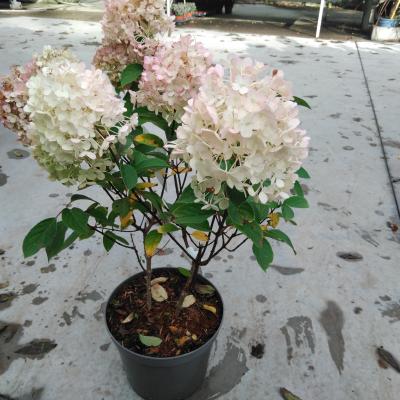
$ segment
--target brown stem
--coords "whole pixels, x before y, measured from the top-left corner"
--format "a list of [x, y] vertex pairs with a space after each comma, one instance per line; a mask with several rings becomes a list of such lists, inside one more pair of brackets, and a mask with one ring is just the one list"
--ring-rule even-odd
[[151, 274], [152, 276], [151, 262], [152, 258], [147, 256], [145, 256], [146, 260], [146, 300], [147, 308], [150, 312], [151, 308], [152, 299], [151, 294]]
[[181, 311], [183, 302], [193, 283], [198, 273], [200, 267], [200, 263], [198, 259], [197, 260], [198, 256], [192, 263], [190, 274], [186, 281], [183, 289], [180, 295], [180, 297], [176, 307], [176, 315], [179, 315], [180, 311]]

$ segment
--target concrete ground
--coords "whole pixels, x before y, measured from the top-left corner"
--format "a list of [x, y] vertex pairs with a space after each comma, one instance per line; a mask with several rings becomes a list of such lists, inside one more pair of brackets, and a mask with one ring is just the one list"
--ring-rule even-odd
[[[232, 15], [212, 15], [205, 18], [198, 18], [187, 24], [198, 28], [213, 29], [231, 32], [269, 34], [275, 35], [294, 36], [315, 37], [319, 9], [317, 4], [313, 7], [305, 7], [291, 8], [279, 7], [262, 4], [235, 4]], [[57, 18], [77, 20], [96, 21], [101, 19], [104, 7], [103, 0], [83, 1], [79, 4], [57, 4], [56, 1], [48, 0], [39, 1], [32, 4], [24, 3], [24, 10], [9, 10], [9, 0], [0, 0], [0, 16], [36, 16], [42, 18]], [[353, 37], [368, 36], [360, 31], [362, 12], [360, 11], [325, 7], [321, 33], [321, 38], [330, 39], [349, 39]]]
[[[298, 212], [297, 227], [285, 226], [299, 253], [295, 257], [288, 248], [274, 244], [277, 259], [267, 273], [263, 273], [254, 260], [249, 247], [244, 247], [233, 256], [224, 253], [204, 270], [220, 290], [225, 300], [225, 319], [210, 361], [210, 370], [202, 389], [190, 400], [279, 400], [278, 387], [285, 387], [304, 400], [396, 400], [400, 391], [400, 378], [396, 371], [379, 367], [375, 353], [376, 347], [382, 345], [400, 360], [400, 293], [398, 284], [400, 236], [389, 227], [400, 222], [393, 191], [400, 199], [400, 139], [398, 112], [400, 104], [399, 68], [400, 46], [374, 43], [232, 33], [187, 28], [180, 31], [193, 34], [215, 52], [219, 61], [231, 55], [250, 56], [284, 70], [288, 79], [293, 81], [296, 94], [311, 103], [312, 111], [302, 110], [301, 118], [312, 139], [311, 155], [306, 164], [312, 178], [305, 186], [311, 208]], [[43, 254], [25, 261], [21, 253], [21, 242], [28, 229], [39, 220], [55, 215], [68, 201], [72, 189], [49, 181], [26, 150], [15, 139], [13, 134], [1, 127], [0, 140], [0, 288], [0, 399], [70, 400], [139, 399], [128, 386], [117, 352], [105, 330], [101, 312], [107, 297], [117, 284], [139, 270], [132, 254], [116, 248], [106, 255], [97, 237], [81, 243], [48, 264]], [[101, 39], [99, 23], [21, 17], [0, 19], [0, 73], [5, 73], [12, 64], [25, 62], [45, 44], [69, 47], [88, 63]], [[178, 251], [170, 245], [170, 250], [154, 263], [159, 266], [185, 264]], [[256, 344], [261, 351], [254, 358], [252, 350]]]

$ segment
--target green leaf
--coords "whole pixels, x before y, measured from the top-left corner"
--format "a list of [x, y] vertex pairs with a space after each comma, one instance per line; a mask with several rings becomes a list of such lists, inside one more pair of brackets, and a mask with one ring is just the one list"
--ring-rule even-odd
[[[149, 110], [145, 107], [139, 107], [134, 111], [138, 114], [139, 120], [139, 125], [142, 125], [148, 122], [152, 123], [161, 129], [167, 134], [169, 133], [170, 129], [168, 124], [166, 120], [160, 115], [155, 114], [155, 112]], [[170, 140], [169, 137], [168, 140]]]
[[79, 239], [82, 240], [86, 239], [94, 235], [95, 231], [96, 230], [92, 229], [89, 227], [88, 231], [84, 232], [79, 234]]
[[302, 167], [300, 169], [296, 171], [296, 174], [301, 178], [305, 179], [309, 179], [310, 177], [309, 173]]
[[309, 206], [307, 201], [304, 197], [298, 196], [292, 196], [284, 201], [284, 205], [287, 205], [294, 208], [308, 208]]
[[108, 211], [108, 209], [102, 206], [97, 206], [93, 208], [89, 207], [86, 211], [90, 216], [94, 217], [97, 223], [103, 226], [109, 225], [109, 221], [107, 217]]
[[160, 242], [163, 236], [163, 235], [156, 230], [151, 230], [146, 236], [144, 240], [144, 244], [145, 252], [147, 257], [153, 257], [155, 253]]
[[244, 193], [237, 190], [238, 189], [232, 188], [227, 188], [228, 197], [231, 203], [232, 202], [238, 206], [247, 200]]
[[157, 193], [153, 192], [149, 192], [145, 191], [147, 192], [141, 192], [141, 194], [145, 199], [149, 200], [153, 207], [155, 209], [160, 213], [162, 212], [163, 204], [163, 202], [161, 198]]
[[293, 211], [288, 205], [284, 203], [281, 209], [282, 217], [287, 221], [291, 220], [294, 216], [294, 212]]
[[133, 105], [131, 101], [131, 97], [129, 91], [127, 91], [124, 97], [124, 104], [126, 111], [123, 116], [130, 117], [133, 115]]
[[46, 252], [49, 262], [52, 257], [53, 257], [58, 254], [58, 253], [64, 249], [64, 245], [65, 235], [68, 228], [65, 225], [62, 221], [58, 221], [60, 222], [57, 222], [57, 229], [52, 241], [46, 246]]
[[115, 243], [122, 243], [126, 245], [130, 244], [122, 237], [115, 234], [114, 232], [110, 231], [106, 231], [104, 235], [103, 236], [103, 245], [107, 252], [112, 248]]
[[[112, 174], [106, 173], [106, 178], [118, 191], [123, 192], [125, 191], [125, 185], [121, 176], [121, 175], [120, 171], [119, 171]], [[105, 187], [109, 187], [111, 186], [107, 186]], [[107, 183], [106, 186], [108, 183], [107, 181]]]
[[122, 87], [123, 87], [133, 82], [135, 82], [139, 80], [143, 71], [143, 68], [141, 64], [130, 64], [122, 71], [120, 81]]
[[254, 213], [253, 209], [249, 203], [245, 202], [241, 204], [238, 206], [236, 205], [232, 202], [229, 203], [228, 211], [228, 215], [233, 223], [234, 224], [238, 225], [242, 225], [246, 223], [251, 222], [254, 220]]
[[182, 192], [179, 197], [171, 208], [171, 211], [176, 206], [189, 203], [189, 204], [193, 204], [196, 198], [192, 187], [189, 184]]
[[157, 228], [157, 231], [162, 234], [168, 233], [180, 230], [180, 228], [175, 225], [171, 223], [167, 223], [167, 224], [162, 225]]
[[261, 246], [259, 248], [255, 245], [253, 245], [252, 249], [258, 263], [263, 270], [266, 271], [270, 264], [272, 263], [273, 259], [273, 251], [271, 246], [268, 241], [264, 239]]
[[256, 247], [258, 247], [262, 246], [263, 240], [263, 232], [259, 224], [255, 222], [251, 222], [253, 223], [247, 223], [243, 225], [235, 225], [236, 228], [242, 233], [250, 239]]
[[147, 156], [137, 151], [134, 151], [134, 165], [139, 176], [143, 176], [150, 171], [157, 170], [169, 167], [169, 163], [164, 160], [157, 157], [153, 157]]
[[270, 209], [270, 207], [266, 204], [256, 203], [253, 199], [249, 197], [246, 202], [252, 207], [254, 215], [255, 220], [259, 223], [260, 223], [266, 219], [269, 213]]
[[122, 198], [122, 199], [118, 199], [113, 202], [112, 206], [112, 210], [119, 216], [125, 216], [130, 210], [129, 198]]
[[186, 278], [188, 278], [189, 277], [191, 273], [190, 270], [182, 267], [178, 267], [178, 270], [180, 274]]
[[300, 107], [301, 106], [311, 109], [310, 105], [303, 99], [299, 97], [295, 96], [293, 96], [293, 101], [297, 103]]
[[159, 346], [162, 342], [163, 341], [159, 338], [154, 336], [147, 336], [139, 334], [139, 339], [142, 344], [148, 347], [155, 347]]
[[99, 203], [97, 201], [87, 196], [80, 194], [75, 194], [71, 196], [70, 201], [72, 202], [80, 200], [86, 200], [91, 201], [95, 203]]
[[153, 147], [163, 147], [164, 143], [162, 139], [158, 136], [153, 134], [148, 133], [144, 133], [138, 135], [134, 137], [133, 141], [139, 144], [148, 146]]
[[137, 173], [134, 167], [128, 164], [123, 164], [120, 169], [121, 169], [121, 173], [124, 183], [128, 190], [132, 189], [136, 186], [138, 178]]
[[298, 181], [296, 181], [293, 188], [294, 191], [297, 196], [304, 197], [304, 192], [301, 185]]
[[78, 208], [67, 209], [67, 208], [62, 211], [62, 220], [65, 225], [71, 229], [81, 234], [86, 234], [91, 231], [87, 224], [89, 216], [89, 214]]
[[49, 218], [44, 220], [43, 220], [34, 226], [28, 233], [24, 239], [22, 249], [23, 247], [23, 251], [24, 257], [29, 257], [35, 254], [42, 248], [48, 246], [51, 242], [57, 230], [57, 225], [56, 218]]
[[264, 231], [264, 235], [271, 238], [285, 243], [290, 246], [295, 254], [296, 254], [296, 252], [292, 243], [289, 237], [283, 232], [277, 229], [272, 229]]
[[63, 244], [62, 249], [63, 250], [67, 248], [72, 245], [75, 240], [79, 237], [79, 235], [78, 233], [74, 231], [69, 235]]
[[187, 226], [203, 231], [209, 231], [210, 228], [207, 220], [214, 212], [210, 210], [202, 210], [200, 204], [193, 204], [187, 203], [185, 204], [181, 204], [174, 208], [172, 212], [175, 217], [175, 222], [179, 225]]

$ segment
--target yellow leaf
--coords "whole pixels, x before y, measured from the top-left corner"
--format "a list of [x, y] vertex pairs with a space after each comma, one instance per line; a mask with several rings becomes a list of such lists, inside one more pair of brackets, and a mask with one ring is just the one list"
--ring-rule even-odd
[[136, 186], [137, 189], [142, 190], [149, 188], [151, 188], [155, 186], [157, 186], [157, 184], [156, 183], [148, 182], [140, 182], [142, 183], [138, 183]]
[[176, 167], [172, 170], [171, 175], [173, 175], [178, 174], [191, 172], [192, 170], [191, 168], [185, 167], [180, 167], [176, 168]]
[[268, 225], [260, 225], [262, 231], [264, 231], [268, 230]]
[[134, 193], [131, 193], [128, 199], [128, 200], [131, 206], [132, 204], [132, 206], [136, 203], [137, 197]]
[[155, 284], [151, 286], [151, 294], [153, 299], [158, 302], [162, 302], [168, 299], [168, 295], [166, 291], [160, 284], [156, 283]]
[[210, 305], [204, 304], [203, 307], [204, 309], [213, 313], [214, 314], [218, 313], [217, 312], [216, 308], [215, 307]]
[[130, 225], [133, 220], [132, 211], [130, 211], [124, 216], [120, 217], [120, 225], [121, 229], [125, 229], [126, 228]]
[[208, 236], [205, 232], [199, 231], [195, 230], [197, 231], [192, 232], [192, 234], [191, 235], [196, 239], [200, 241], [206, 241], [208, 240]]
[[275, 213], [271, 213], [267, 216], [269, 217], [269, 221], [268, 224], [274, 228], [276, 228], [278, 226], [279, 222], [279, 214]]
[[145, 253], [147, 257], [153, 257], [156, 252], [158, 246], [161, 240], [163, 235], [158, 232], [155, 230], [149, 232], [146, 236], [144, 241]]

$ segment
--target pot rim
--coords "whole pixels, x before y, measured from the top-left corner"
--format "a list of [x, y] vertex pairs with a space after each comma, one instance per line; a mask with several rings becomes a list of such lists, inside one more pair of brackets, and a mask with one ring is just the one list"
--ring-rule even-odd
[[[156, 362], [164, 360], [182, 360], [197, 353], [205, 346], [215, 339], [222, 325], [224, 317], [224, 306], [222, 297], [220, 293], [214, 284], [206, 278], [200, 274], [201, 279], [205, 280], [207, 284], [211, 284], [215, 289], [221, 301], [221, 308], [222, 312], [220, 321], [219, 325], [217, 329], [211, 337], [204, 343], [199, 347], [192, 351], [177, 356], [165, 357], [154, 357], [141, 354], [133, 351], [122, 346], [119, 342], [113, 335], [109, 329], [106, 316], [107, 316], [107, 310], [111, 299], [117, 290], [128, 281], [134, 277], [140, 274], [145, 274], [144, 270], [134, 274], [123, 281], [113, 290], [107, 300], [103, 315], [107, 331], [111, 338], [118, 348], [123, 350], [135, 356], [144, 360], [153, 360]], [[157, 267], [152, 270], [174, 270], [178, 268], [172, 267]]]

